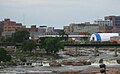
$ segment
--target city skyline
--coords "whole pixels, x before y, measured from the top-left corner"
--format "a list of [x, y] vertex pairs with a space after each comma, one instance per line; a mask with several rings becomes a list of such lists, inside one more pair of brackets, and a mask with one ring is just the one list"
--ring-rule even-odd
[[84, 0], [28, 0], [30, 1], [24, 0], [1, 0], [0, 3], [0, 11], [1, 9], [0, 16], [0, 20], [3, 20], [5, 18], [9, 18], [16, 21], [17, 22], [23, 23], [24, 26], [24, 24], [28, 26], [35, 24], [39, 26], [42, 25], [51, 26], [57, 28], [63, 28], [63, 26], [68, 25], [71, 23], [77, 23], [88, 22], [92, 22], [97, 19], [100, 18], [104, 18], [104, 16], [119, 15], [120, 11], [120, 9], [117, 7], [120, 7], [119, 0], [90, 0], [92, 1]]

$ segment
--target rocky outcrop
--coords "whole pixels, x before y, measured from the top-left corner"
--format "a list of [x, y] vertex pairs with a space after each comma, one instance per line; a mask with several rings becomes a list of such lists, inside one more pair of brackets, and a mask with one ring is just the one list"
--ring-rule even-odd
[[53, 61], [48, 64], [51, 66], [61, 66], [61, 63], [60, 63], [56, 61]]
[[75, 61], [69, 60], [66, 60], [62, 61], [63, 66], [64, 65], [68, 65], [79, 66], [87, 65], [91, 65], [91, 62], [87, 61]]
[[120, 57], [118, 60], [117, 58], [117, 63], [120, 64]]
[[63, 60], [62, 63], [64, 65], [73, 65], [71, 64], [75, 61], [69, 60]]

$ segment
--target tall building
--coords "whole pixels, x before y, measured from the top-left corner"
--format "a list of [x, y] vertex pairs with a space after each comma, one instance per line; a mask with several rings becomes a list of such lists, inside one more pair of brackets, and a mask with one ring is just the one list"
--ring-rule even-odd
[[16, 22], [14, 21], [9, 20], [11, 19], [6, 19], [2, 22], [4, 22], [3, 32], [11, 32], [9, 31], [13, 32], [14, 31], [15, 32], [16, 31], [15, 28]]
[[112, 27], [113, 25], [113, 32], [120, 32], [120, 16], [105, 16], [105, 20], [111, 20], [113, 24]]
[[113, 24], [111, 20], [107, 20], [97, 19], [99, 20], [95, 20], [94, 23], [99, 25], [99, 32], [106, 33], [111, 33], [113, 30]]
[[14, 22], [16, 21], [11, 21], [11, 20], [7, 18], [8, 19], [4, 19], [4, 20], [0, 22], [0, 31], [2, 35], [6, 36], [8, 33], [8, 35], [12, 35], [12, 32], [13, 34], [16, 30], [23, 29], [26, 27], [21, 25], [23, 24], [19, 23]]
[[105, 20], [111, 20], [113, 24], [113, 26], [120, 26], [120, 16], [105, 16]]

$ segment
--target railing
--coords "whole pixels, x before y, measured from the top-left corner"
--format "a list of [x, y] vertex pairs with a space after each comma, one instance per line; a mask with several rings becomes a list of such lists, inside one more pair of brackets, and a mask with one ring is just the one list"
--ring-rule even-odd
[[116, 43], [104, 42], [88, 42], [83, 44], [79, 43], [67, 43], [69, 42], [65, 43], [64, 42], [64, 46], [84, 46], [82, 47], [89, 46], [107, 46], [111, 47], [112, 46], [113, 47], [120, 46], [120, 44]]
[[[105, 42], [107, 43], [103, 42], [105, 43], [101, 42], [100, 43], [98, 42], [88, 42], [83, 44], [79, 43], [74, 43], [76, 42], [72, 43], [68, 42], [64, 42], [64, 46], [113, 46], [111, 47], [115, 46], [119, 46], [120, 48], [120, 44], [118, 43], [109, 43]], [[0, 43], [0, 46], [21, 46], [23, 44], [19, 43]], [[37, 43], [37, 46], [41, 46], [40, 42], [38, 45]]]

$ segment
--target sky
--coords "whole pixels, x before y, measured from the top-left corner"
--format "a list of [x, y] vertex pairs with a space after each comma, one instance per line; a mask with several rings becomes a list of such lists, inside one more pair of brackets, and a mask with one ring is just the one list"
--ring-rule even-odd
[[70, 24], [71, 23], [79, 23], [88, 22], [92, 22], [97, 19], [103, 19], [105, 15], [106, 16], [109, 16], [114, 15], [119, 16], [120, 14], [120, 0], [0, 0], [0, 21], [1, 21], [5, 18], [10, 18], [10, 19], [28, 26], [36, 24], [38, 26], [47, 25], [45, 26], [59, 28], [63, 28], [63, 26], [66, 26]]

